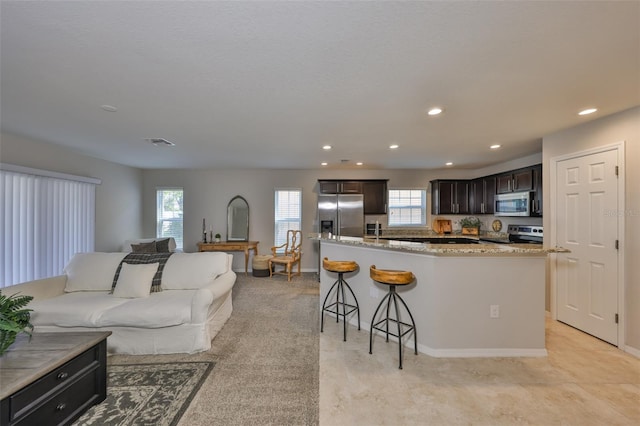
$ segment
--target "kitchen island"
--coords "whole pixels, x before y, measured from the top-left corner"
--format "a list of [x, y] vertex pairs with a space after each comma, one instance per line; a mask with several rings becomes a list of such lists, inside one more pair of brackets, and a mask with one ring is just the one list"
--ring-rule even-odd
[[[413, 272], [417, 279], [413, 284], [396, 288], [399, 294], [404, 298], [416, 322], [419, 352], [436, 357], [527, 356], [546, 356], [545, 341], [545, 260], [547, 255], [564, 249], [544, 249], [541, 245], [523, 244], [437, 244], [344, 237], [338, 239], [315, 236], [320, 242], [320, 256], [335, 260], [354, 260], [361, 268], [356, 272], [345, 275], [359, 302], [363, 332], [368, 332], [374, 310], [389, 287], [373, 282], [369, 275], [369, 266], [374, 265], [380, 269], [408, 270]], [[320, 303], [335, 280], [335, 274], [320, 270]], [[413, 348], [413, 334], [409, 334], [403, 344]], [[376, 338], [373, 345], [385, 344], [383, 338]], [[325, 327], [330, 326], [331, 321], [325, 321]], [[356, 325], [355, 317], [349, 320]]]

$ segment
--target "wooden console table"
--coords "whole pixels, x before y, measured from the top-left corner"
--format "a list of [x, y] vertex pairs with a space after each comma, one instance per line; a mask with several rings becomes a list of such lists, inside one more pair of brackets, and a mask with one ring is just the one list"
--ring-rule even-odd
[[216, 251], [221, 251], [225, 252], [236, 251], [243, 251], [245, 255], [245, 275], [248, 275], [248, 263], [250, 250], [254, 250], [254, 255], [258, 255], [258, 241], [223, 241], [225, 242], [211, 243], [203, 243], [201, 242], [197, 243], [199, 252]]
[[18, 335], [16, 341], [0, 359], [0, 425], [70, 424], [90, 407], [103, 401], [106, 397], [106, 339], [112, 332], [80, 332], [34, 333], [31, 342], [25, 334]]

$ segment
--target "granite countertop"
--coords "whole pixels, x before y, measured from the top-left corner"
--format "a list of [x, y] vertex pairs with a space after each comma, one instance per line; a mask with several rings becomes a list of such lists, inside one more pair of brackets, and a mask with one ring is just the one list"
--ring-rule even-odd
[[[382, 239], [354, 237], [327, 238], [319, 234], [311, 234], [308, 238], [332, 243], [410, 252], [441, 256], [544, 256], [550, 253], [566, 253], [570, 251], [561, 247], [551, 248], [545, 248], [541, 245], [535, 244], [505, 244], [486, 242], [467, 244], [442, 244], [400, 241], [389, 239]], [[466, 235], [454, 234], [446, 234], [441, 236], [447, 238], [456, 237], [478, 239], [477, 237], [470, 237]], [[387, 234], [384, 238], [392, 238]], [[438, 236], [433, 234], [428, 237]]]

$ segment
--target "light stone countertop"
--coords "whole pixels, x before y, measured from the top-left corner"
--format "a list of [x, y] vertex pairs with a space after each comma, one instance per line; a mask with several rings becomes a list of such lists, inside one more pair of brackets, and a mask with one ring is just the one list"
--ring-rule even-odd
[[[571, 251], [560, 247], [552, 248], [545, 248], [541, 245], [537, 244], [504, 244], [485, 242], [474, 244], [444, 244], [413, 242], [391, 240], [370, 238], [352, 237], [328, 238], [318, 234], [310, 234], [308, 238], [330, 243], [409, 252], [440, 256], [545, 256], [551, 253], [567, 253]], [[453, 235], [443, 235], [443, 237], [450, 237]]]

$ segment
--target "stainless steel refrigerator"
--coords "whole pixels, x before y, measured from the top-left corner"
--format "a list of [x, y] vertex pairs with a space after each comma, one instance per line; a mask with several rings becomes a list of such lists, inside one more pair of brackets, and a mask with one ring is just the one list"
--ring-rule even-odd
[[359, 194], [322, 194], [318, 196], [318, 216], [320, 229], [320, 233], [325, 234], [331, 233], [334, 236], [347, 236], [362, 237], [364, 233], [364, 216], [363, 195]]

